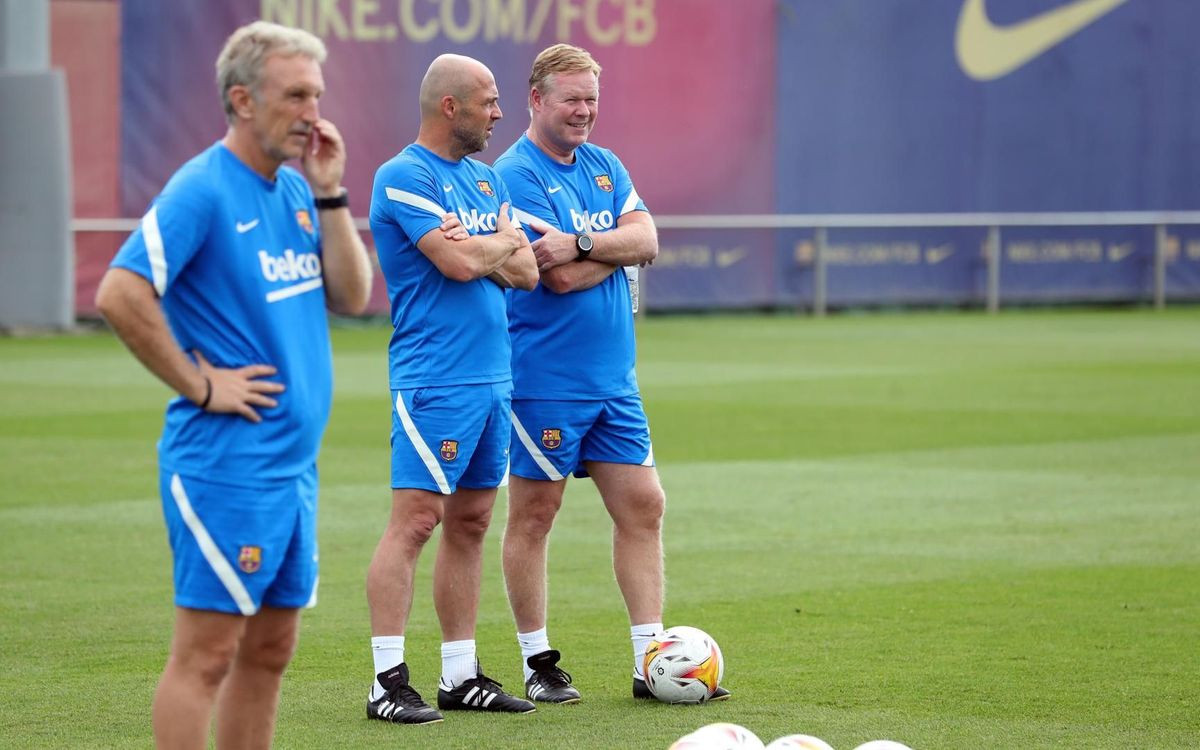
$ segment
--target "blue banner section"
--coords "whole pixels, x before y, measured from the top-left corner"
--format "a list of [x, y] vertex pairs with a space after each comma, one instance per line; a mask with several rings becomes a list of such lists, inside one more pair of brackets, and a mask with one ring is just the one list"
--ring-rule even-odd
[[1052, 302], [1151, 300], [1153, 292], [1153, 261], [1154, 227], [1040, 227], [1034, 228], [1010, 228], [1002, 230], [1002, 263], [1000, 271], [1001, 299], [1008, 302]]
[[1200, 298], [1200, 227], [1171, 228], [1166, 241], [1165, 266], [1165, 294], [1167, 299], [1184, 300], [1195, 300]]
[[660, 247], [658, 259], [642, 273], [643, 305], [652, 310], [676, 310], [714, 308], [772, 307], [781, 304], [782, 296], [778, 283], [780, 267], [779, 260], [773, 250], [774, 232], [770, 230], [660, 230]]
[[779, 133], [778, 210], [784, 213], [1185, 210], [1200, 206], [1200, 97], [1196, 96], [1196, 70], [1200, 69], [1200, 46], [1194, 43], [1200, 8], [1194, 0], [925, 0], [782, 0], [777, 31]]
[[[826, 251], [827, 300], [833, 306], [869, 306], [903, 304], [963, 304], [980, 303], [985, 300], [986, 268], [983, 246], [986, 229], [942, 229], [858, 230], [829, 230]], [[816, 248], [812, 238], [795, 242], [792, 261], [797, 268], [811, 268]]]

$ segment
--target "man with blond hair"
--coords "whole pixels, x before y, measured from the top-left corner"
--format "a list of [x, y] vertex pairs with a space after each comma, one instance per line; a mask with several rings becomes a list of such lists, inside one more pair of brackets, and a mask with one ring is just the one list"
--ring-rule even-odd
[[[613, 523], [613, 566], [631, 622], [633, 697], [649, 698], [641, 663], [648, 643], [661, 631], [664, 583], [661, 532], [665, 498], [655, 467], [648, 426], [635, 374], [634, 318], [638, 267], [652, 262], [659, 251], [655, 225], [622, 162], [610, 151], [588, 142], [598, 111], [600, 66], [585, 49], [557, 43], [536, 56], [529, 80], [530, 127], [494, 165], [508, 185], [520, 218], [530, 230], [541, 281], [533, 291], [511, 291], [509, 311], [513, 354], [512, 452], [508, 515], [503, 544], [503, 568], [521, 650], [527, 696], [536, 701], [573, 704], [581, 698], [568, 673], [558, 667], [560, 652], [551, 648], [547, 628], [547, 542], [556, 515], [561, 505], [568, 475], [592, 477]], [[729, 697], [721, 687], [714, 699]]]
[[437, 701], [438, 709], [523, 713], [535, 711], [535, 704], [509, 695], [479, 667], [474, 637], [479, 601], [483, 543], [495, 498], [506, 472], [510, 429], [511, 371], [504, 289], [531, 289], [537, 282], [536, 265], [526, 237], [512, 218], [508, 191], [492, 169], [468, 156], [486, 148], [493, 127], [502, 115], [493, 74], [477, 59], [444, 54], [432, 61], [420, 88], [421, 121], [417, 139], [377, 170], [369, 219], [389, 293], [394, 331], [388, 348], [392, 410], [391, 516], [372, 559], [367, 580], [375, 677], [367, 701], [367, 717], [395, 723], [422, 724], [443, 720], [412, 686], [405, 656], [405, 633], [413, 597], [414, 575], [419, 555], [439, 524], [442, 528], [433, 575], [433, 597], [442, 632], [442, 669]]
[[[300, 609], [315, 604], [317, 584], [317, 455], [332, 398], [332, 366], [326, 308], [345, 314], [362, 313], [368, 301], [372, 273], [368, 257], [352, 221], [342, 180], [347, 155], [339, 131], [319, 114], [325, 45], [310, 33], [259, 21], [234, 31], [217, 60], [217, 84], [229, 124], [224, 137], [177, 170], [114, 259], [98, 290], [96, 305], [134, 356], [179, 395], [169, 403], [159, 449], [161, 495], [174, 562], [175, 624], [170, 654], [153, 701], [153, 730], [158, 748], [206, 748], [215, 707], [217, 747], [269, 748], [273, 736], [282, 677], [297, 644]], [[298, 158], [300, 171], [282, 165]]]

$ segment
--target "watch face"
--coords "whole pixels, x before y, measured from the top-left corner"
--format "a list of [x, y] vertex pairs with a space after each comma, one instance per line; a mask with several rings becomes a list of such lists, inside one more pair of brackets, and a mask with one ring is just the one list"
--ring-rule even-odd
[[576, 244], [579, 251], [586, 253], [591, 251], [593, 247], [593, 240], [588, 234], [581, 234], [577, 236]]

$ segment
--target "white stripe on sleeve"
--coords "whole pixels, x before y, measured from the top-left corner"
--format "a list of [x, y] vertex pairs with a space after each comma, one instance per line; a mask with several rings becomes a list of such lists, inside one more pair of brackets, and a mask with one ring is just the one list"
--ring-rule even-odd
[[517, 219], [522, 223], [526, 225], [531, 224], [533, 221], [538, 220], [537, 217], [519, 209], [514, 209], [514, 213]]
[[618, 215], [622, 216], [627, 213], [634, 210], [641, 199], [635, 190], [632, 190], [630, 194], [621, 209]]
[[207, 530], [194, 511], [183, 487], [179, 474], [173, 474], [170, 487], [172, 495], [185, 523], [193, 535], [204, 557], [235, 602], [244, 616], [254, 615], [257, 609], [243, 583], [228, 561], [222, 554]]
[[431, 213], [440, 218], [448, 212], [442, 207], [428, 199], [410, 192], [405, 191], [390, 187], [386, 187], [385, 192], [388, 199], [397, 202], [405, 204]]
[[451, 494], [450, 487], [440, 464], [419, 433], [403, 401], [403, 393], [397, 392], [395, 404], [395, 408], [410, 441], [437, 484], [441, 493], [445, 495]]
[[168, 279], [167, 266], [162, 238], [157, 219], [157, 206], [153, 206], [144, 216], [141, 223], [142, 230], [153, 280], [153, 285], [158, 296], [162, 297], [166, 290]]
[[558, 481], [564, 478], [533, 441], [519, 420], [514, 411], [512, 415], [512, 423], [522, 444], [535, 462], [551, 480]]

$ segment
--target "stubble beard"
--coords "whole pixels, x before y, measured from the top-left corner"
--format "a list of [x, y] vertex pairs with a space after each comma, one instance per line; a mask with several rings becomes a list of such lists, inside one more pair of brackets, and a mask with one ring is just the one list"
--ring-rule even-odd
[[464, 128], [456, 128], [452, 134], [454, 141], [455, 150], [463, 156], [467, 156], [474, 153], [480, 152], [486, 149], [489, 137], [485, 130], [484, 132], [471, 131]]

